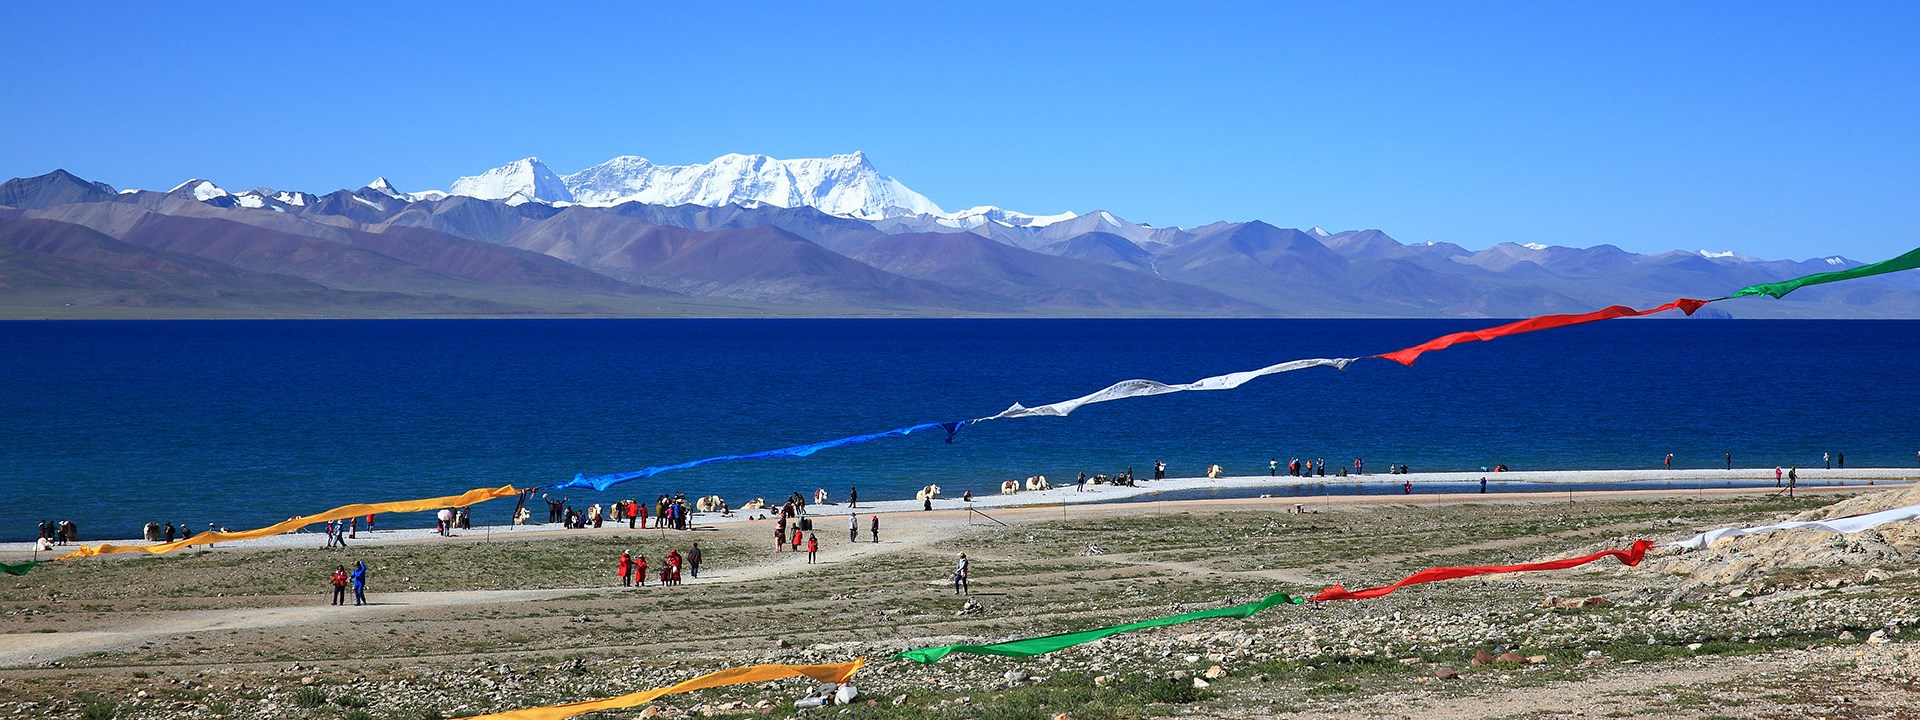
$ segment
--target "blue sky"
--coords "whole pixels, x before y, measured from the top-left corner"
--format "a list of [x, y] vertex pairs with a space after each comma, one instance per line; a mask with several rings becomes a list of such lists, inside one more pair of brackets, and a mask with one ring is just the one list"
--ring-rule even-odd
[[1633, 250], [1732, 249], [1772, 258], [1842, 254], [1871, 262], [1920, 244], [1920, 120], [1920, 3], [1354, 3], [1213, 3], [1194, 9], [1162, 3], [754, 4], [620, 2], [592, 4], [195, 4], [11, 4], [0, 27], [0, 177], [36, 175], [59, 167], [120, 187], [164, 188], [200, 176], [232, 189], [265, 186], [326, 192], [386, 175], [402, 189], [445, 188], [453, 179], [534, 154], [563, 174], [627, 153], [667, 163], [702, 162], [729, 151], [801, 158], [864, 149], [879, 168], [951, 210], [986, 203], [1034, 213], [1102, 209], [1157, 226], [1259, 218], [1281, 226], [1382, 229], [1404, 242], [1614, 244]]

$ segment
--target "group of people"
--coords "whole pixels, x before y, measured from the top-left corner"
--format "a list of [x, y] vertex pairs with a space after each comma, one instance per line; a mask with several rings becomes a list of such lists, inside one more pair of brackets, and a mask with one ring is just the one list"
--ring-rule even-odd
[[63, 520], [59, 521], [40, 521], [38, 539], [42, 546], [64, 545], [78, 541], [77, 526], [72, 520]]
[[[614, 502], [607, 506], [596, 503], [583, 510], [572, 507], [566, 497], [555, 499], [545, 494], [542, 498], [549, 506], [548, 522], [558, 523], [567, 529], [600, 528], [610, 521], [616, 524], [625, 521], [631, 529], [654, 528], [685, 530], [691, 529], [694, 505], [680, 491], [670, 494], [663, 494], [651, 505], [641, 503], [633, 498]], [[530, 519], [530, 513], [523, 511], [516, 516], [516, 523], [523, 524]]]
[[[680, 585], [683, 566], [697, 580], [703, 557], [702, 551], [696, 541], [683, 558], [678, 548], [670, 548], [662, 565], [657, 569], [659, 584], [664, 585]], [[645, 555], [634, 556], [630, 551], [623, 551], [615, 566], [623, 586], [645, 586], [649, 565]]]
[[355, 567], [350, 571], [343, 565], [337, 566], [331, 577], [332, 595], [332, 605], [345, 605], [345, 588], [350, 584], [354, 591], [354, 606], [366, 605], [365, 591], [368, 571], [364, 562], [356, 562]]
[[[1299, 477], [1325, 476], [1327, 472], [1325, 458], [1316, 458], [1304, 460], [1294, 456], [1287, 462], [1286, 467], [1290, 476]], [[1277, 458], [1270, 458], [1269, 465], [1270, 476], [1277, 476], [1279, 465]], [[1340, 468], [1339, 473], [1344, 476], [1344, 468]]]
[[[185, 539], [192, 537], [192, 531], [183, 523], [177, 527], [171, 522], [162, 525], [158, 523], [150, 522], [143, 527], [143, 539], [152, 542], [172, 542], [177, 539]], [[42, 537], [47, 537], [46, 532], [47, 523], [42, 523]]]

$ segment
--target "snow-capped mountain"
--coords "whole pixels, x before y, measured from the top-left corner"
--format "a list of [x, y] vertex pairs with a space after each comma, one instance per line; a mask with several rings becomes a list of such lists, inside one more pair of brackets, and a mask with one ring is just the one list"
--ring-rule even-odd
[[449, 194], [492, 200], [503, 200], [513, 204], [530, 201], [550, 202], [574, 202], [574, 197], [562, 179], [536, 158], [528, 157], [476, 176], [462, 177], [453, 183]]
[[602, 206], [634, 201], [671, 206], [688, 204], [715, 207], [730, 204], [747, 206], [812, 207], [833, 215], [871, 220], [904, 215], [944, 215], [935, 203], [894, 179], [880, 174], [861, 152], [820, 159], [781, 160], [762, 155], [727, 154], [703, 165], [657, 165], [644, 158], [626, 155], [561, 178], [577, 203]]

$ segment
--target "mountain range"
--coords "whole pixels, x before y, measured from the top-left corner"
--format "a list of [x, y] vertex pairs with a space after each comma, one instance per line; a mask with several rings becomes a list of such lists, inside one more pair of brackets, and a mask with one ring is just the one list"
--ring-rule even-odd
[[[263, 188], [232, 192], [206, 179], [191, 179], [167, 191], [121, 190], [62, 171], [0, 183], [0, 317], [659, 316], [1093, 316], [1508, 317], [1664, 302], [1678, 296], [1717, 297], [1740, 287], [1861, 264], [1843, 257], [1770, 261], [1726, 251], [1628, 252], [1612, 245], [1578, 248], [1499, 242], [1479, 251], [1448, 243], [1403, 243], [1378, 230], [1288, 229], [1261, 222], [1220, 222], [1189, 228], [1148, 226], [1103, 211], [1033, 215], [987, 206], [951, 212], [875, 169], [863, 153], [782, 161], [758, 155], [726, 155], [707, 164], [671, 166], [628, 155], [563, 176], [532, 157], [452, 182], [448, 191], [402, 192], [385, 179], [324, 194]], [[1800, 291], [1783, 299], [1714, 305], [1702, 312], [1720, 317], [1920, 317], [1920, 279], [1898, 274]]]

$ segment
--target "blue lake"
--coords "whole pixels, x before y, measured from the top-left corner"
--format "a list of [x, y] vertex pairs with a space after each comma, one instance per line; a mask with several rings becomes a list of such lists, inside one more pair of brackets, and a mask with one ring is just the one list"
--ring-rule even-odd
[[[991, 415], [1014, 403], [1055, 403], [1131, 377], [1177, 382], [1304, 357], [1350, 357], [1390, 351], [1446, 333], [1498, 324], [1488, 320], [390, 320], [0, 322], [0, 491], [0, 539], [30, 539], [37, 520], [71, 518], [86, 538], [131, 537], [148, 521], [252, 527], [350, 502], [427, 497], [510, 483], [523, 487], [709, 456], [763, 450], [910, 425]], [[587, 502], [678, 491], [721, 494], [735, 502], [827, 487], [837, 499], [855, 484], [865, 499], [901, 498], [928, 482], [984, 494], [1005, 478], [1148, 469], [1163, 458], [1175, 475], [1196, 475], [1216, 461], [1232, 473], [1263, 472], [1269, 457], [1366, 458], [1370, 470], [1404, 462], [1421, 471], [1468, 470], [1503, 462], [1515, 469], [1652, 468], [1670, 451], [1677, 467], [1719, 467], [1724, 451], [1746, 467], [1819, 466], [1821, 452], [1844, 452], [1850, 466], [1913, 466], [1920, 446], [1920, 321], [1625, 320], [1531, 334], [1431, 353], [1411, 368], [1378, 359], [1263, 378], [1234, 391], [1179, 394], [1089, 406], [1069, 417], [1005, 420], [968, 427], [950, 445], [935, 432], [824, 451], [810, 458], [715, 464], [570, 496]], [[510, 502], [476, 507], [476, 521], [504, 520]], [[422, 517], [382, 519], [382, 526], [432, 523]]]

